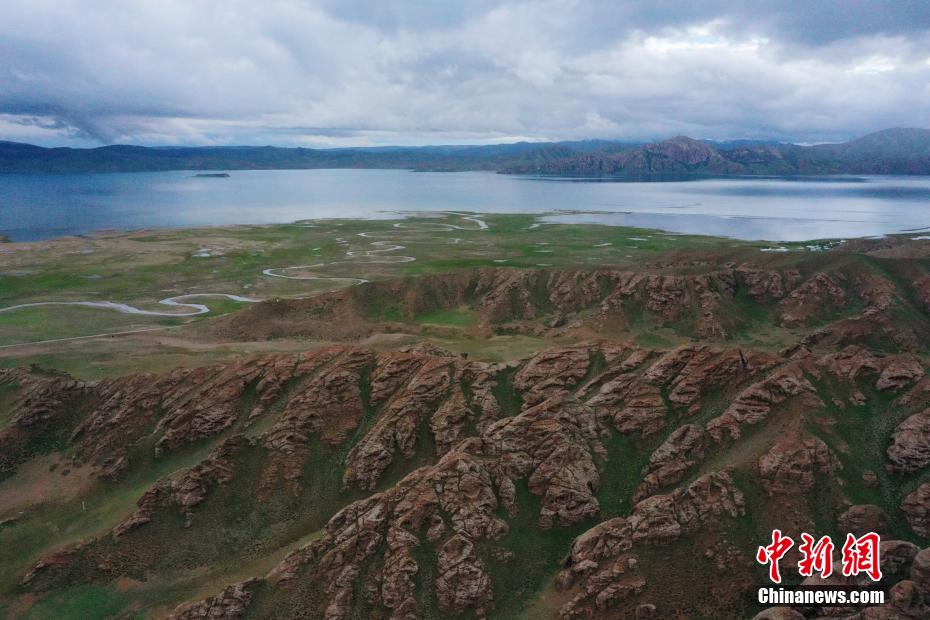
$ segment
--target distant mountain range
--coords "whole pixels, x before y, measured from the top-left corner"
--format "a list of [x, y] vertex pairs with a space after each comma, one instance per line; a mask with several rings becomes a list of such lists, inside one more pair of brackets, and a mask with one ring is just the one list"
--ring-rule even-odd
[[47, 148], [21, 143], [0, 141], [0, 173], [134, 172], [139, 171], [349, 168], [387, 168], [426, 171], [488, 170], [514, 174], [634, 178], [666, 178], [688, 176], [857, 174], [930, 175], [930, 129], [894, 128], [873, 133], [845, 143], [808, 146], [764, 141], [713, 142], [681, 136], [649, 144], [600, 141], [507, 144], [484, 146], [439, 146], [317, 149], [241, 146], [217, 147], [149, 147], [118, 145], [87, 149]]
[[575, 153], [534, 162], [519, 162], [502, 168], [501, 172], [529, 174], [612, 177], [644, 177], [660, 175], [800, 175], [823, 174], [898, 174], [919, 175], [930, 174], [930, 130], [894, 128], [881, 131], [844, 143], [807, 146], [778, 143], [717, 143], [696, 140], [682, 136], [659, 142], [640, 145], [613, 152], [599, 150], [583, 153]]

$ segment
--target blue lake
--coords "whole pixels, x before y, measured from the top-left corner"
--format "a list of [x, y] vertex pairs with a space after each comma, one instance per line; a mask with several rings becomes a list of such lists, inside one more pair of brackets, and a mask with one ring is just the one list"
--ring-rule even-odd
[[765, 178], [710, 179], [660, 183], [526, 178], [488, 173], [423, 173], [395, 170], [279, 170], [271, 171], [232, 171], [229, 178], [197, 178], [191, 171], [60, 175], [0, 175], [0, 233], [14, 240], [32, 240], [104, 230], [239, 224], [282, 223], [315, 218], [396, 218], [398, 212], [446, 211], [548, 213], [547, 221], [580, 222], [660, 228], [671, 232], [719, 235], [745, 239], [790, 240], [857, 237], [930, 230], [930, 177], [858, 177], [789, 179]]

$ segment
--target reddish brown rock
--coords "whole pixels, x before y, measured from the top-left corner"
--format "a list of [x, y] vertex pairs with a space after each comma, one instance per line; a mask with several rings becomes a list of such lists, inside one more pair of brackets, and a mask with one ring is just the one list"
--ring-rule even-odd
[[449, 526], [455, 534], [439, 547], [438, 564], [444, 577], [444, 592], [439, 600], [443, 611], [449, 613], [467, 608], [479, 611], [494, 598], [481, 561], [474, 551], [472, 542], [489, 537], [489, 531], [497, 530], [495, 514], [498, 506], [491, 473], [482, 461], [470, 452], [480, 449], [479, 441], [465, 442], [444, 456], [436, 465], [415, 470], [390, 490], [353, 503], [335, 515], [326, 526], [320, 539], [288, 555], [267, 577], [272, 584], [281, 587], [297, 579], [300, 572], [307, 569], [310, 578], [319, 583], [328, 600], [325, 615], [330, 618], [345, 618], [352, 605], [353, 589], [363, 563], [374, 557], [383, 541], [387, 541], [391, 551], [386, 559], [383, 571], [383, 602], [397, 611], [411, 609], [412, 577], [418, 570], [410, 549], [418, 545], [419, 535], [427, 529], [438, 533], [437, 521], [448, 515]]
[[629, 553], [632, 544], [630, 526], [626, 519], [618, 517], [599, 524], [575, 539], [568, 556], [563, 563], [564, 568], [557, 577], [557, 587], [561, 590], [574, 590], [576, 595], [560, 609], [559, 616], [563, 618], [588, 618], [594, 610], [603, 611], [640, 592], [645, 585], [645, 578], [640, 574], [635, 556]]
[[434, 465], [416, 470], [389, 490], [352, 504], [330, 520], [321, 539], [287, 557], [268, 577], [272, 584], [287, 585], [305, 569], [320, 583], [328, 599], [326, 615], [335, 618], [344, 617], [352, 606], [353, 587], [363, 563], [371, 559], [382, 541], [387, 541], [390, 552], [385, 558], [379, 597], [397, 615], [414, 609], [413, 578], [419, 569], [411, 551], [423, 536], [437, 544], [437, 596], [442, 610], [454, 614], [470, 609], [481, 615], [493, 599], [489, 580], [475, 546], [481, 540], [494, 540], [508, 533], [506, 524], [496, 517], [499, 496], [504, 507], [515, 507], [513, 479], [526, 479], [531, 492], [541, 497], [539, 523], [542, 529], [577, 522], [597, 513], [597, 501], [594, 494], [600, 481], [589, 450], [599, 434], [594, 410], [570, 398], [557, 397], [542, 402], [511, 418], [504, 418], [488, 425], [481, 438], [461, 441]]
[[687, 424], [676, 429], [660, 447], [652, 454], [648, 463], [643, 472], [643, 481], [634, 495], [633, 501], [636, 502], [654, 493], [663, 488], [681, 481], [684, 477], [687, 471], [703, 460], [706, 443], [706, 433], [700, 425]]
[[645, 360], [644, 356], [634, 355], [635, 359], [631, 364], [623, 363], [620, 367], [621, 372], [602, 381], [597, 393], [587, 403], [597, 410], [599, 417], [612, 419], [618, 430], [622, 433], [642, 432], [645, 436], [663, 427], [666, 410], [659, 390], [652, 382], [651, 377], [648, 383], [641, 377], [631, 371]]
[[532, 294], [540, 278], [540, 273], [529, 270], [506, 270], [484, 269], [479, 271], [476, 289], [483, 295], [477, 309], [484, 323], [500, 323], [515, 319], [531, 319], [536, 317], [537, 309]]
[[[645, 577], [641, 574], [638, 560], [635, 554], [635, 544], [666, 544], [686, 533], [695, 532], [706, 524], [718, 521], [724, 515], [737, 516], [743, 512], [743, 498], [726, 472], [717, 472], [703, 476], [687, 487], [666, 495], [654, 496], [638, 503], [629, 519], [617, 517], [598, 524], [575, 539], [556, 579], [556, 588], [575, 594], [560, 610], [559, 617], [567, 619], [588, 618], [604, 612], [640, 593], [646, 585]], [[647, 617], [655, 610], [647, 605], [643, 612]]]
[[514, 375], [513, 386], [523, 392], [524, 402], [527, 406], [535, 405], [552, 396], [562, 395], [575, 386], [584, 378], [590, 363], [591, 347], [585, 346], [553, 349], [536, 354]]
[[650, 384], [658, 386], [666, 385], [679, 375], [682, 371], [694, 357], [707, 351], [707, 347], [688, 345], [676, 348], [661, 355], [643, 374], [643, 379]]
[[909, 575], [912, 562], [914, 558], [920, 550], [917, 546], [910, 542], [898, 540], [883, 540], [880, 544], [880, 562], [883, 578], [891, 577], [899, 575]]
[[875, 384], [876, 388], [881, 391], [892, 389], [897, 390], [902, 388], [916, 381], [924, 376], [924, 370], [922, 365], [916, 357], [909, 355], [905, 356], [895, 356], [887, 360]]
[[474, 610], [477, 616], [483, 616], [486, 611], [485, 606], [494, 598], [490, 579], [484, 571], [482, 563], [478, 556], [473, 542], [461, 534], [457, 534], [446, 541], [438, 551], [437, 560], [436, 596], [440, 606], [444, 610], [462, 613], [467, 610]]
[[355, 485], [365, 489], [373, 489], [384, 472], [394, 460], [395, 452], [399, 452], [408, 459], [414, 455], [419, 426], [428, 420], [440, 402], [447, 397], [453, 381], [453, 369], [448, 358], [431, 358], [410, 378], [404, 389], [391, 398], [384, 406], [381, 414], [371, 429], [352, 450], [347, 457], [343, 480], [345, 485]]
[[739, 279], [746, 288], [750, 297], [759, 302], [767, 302], [780, 300], [792, 289], [796, 287], [801, 280], [800, 274], [795, 270], [787, 270], [783, 272], [754, 268], [747, 265], [742, 265], [735, 270]]
[[629, 520], [632, 530], [633, 543], [665, 544], [678, 538], [683, 534], [695, 531], [710, 519], [717, 519], [725, 516], [736, 517], [744, 514], [744, 500], [742, 492], [738, 490], [727, 472], [721, 471], [703, 475], [688, 486], [667, 495], [655, 495], [639, 502], [634, 508]]
[[870, 532], [874, 532], [885, 536], [889, 523], [888, 517], [879, 506], [868, 504], [852, 506], [838, 517], [838, 529], [841, 534], [851, 533], [858, 537]]
[[235, 435], [226, 440], [210, 454], [207, 459], [185, 472], [179, 478], [159, 481], [155, 486], [144, 494], [138, 502], [136, 511], [128, 518], [114, 528], [111, 535], [117, 538], [149, 522], [158, 506], [168, 505], [177, 507], [185, 517], [185, 526], [190, 527], [194, 513], [194, 508], [202, 502], [212, 487], [229, 483], [233, 479], [234, 469], [233, 456], [249, 444], [249, 440], [241, 435]]
[[719, 389], [743, 382], [758, 373], [777, 365], [779, 359], [774, 356], [763, 353], [744, 352], [737, 349], [722, 350], [702, 349], [693, 355], [670, 382], [669, 401], [678, 405], [687, 406], [695, 404], [709, 390]]
[[[257, 417], [263, 409], [264, 403], [272, 401], [278, 397], [286, 382], [294, 377], [295, 371], [306, 372], [320, 361], [315, 355], [303, 362], [293, 356], [272, 356], [253, 363], [248, 360], [218, 368], [195, 369], [189, 372], [199, 376], [180, 378], [175, 389], [168, 390], [161, 399], [160, 406], [165, 412], [155, 425], [154, 433], [161, 436], [156, 445], [156, 453], [173, 450], [182, 445], [214, 436], [233, 425], [239, 417], [241, 399], [250, 386], [255, 391], [256, 410], [249, 412], [250, 417]], [[192, 384], [198, 387], [193, 392], [190, 388]]]
[[930, 464], [930, 408], [920, 413], [913, 415], [900, 424], [893, 433], [891, 444], [887, 450], [887, 454], [891, 469], [896, 472], [909, 473], [919, 470]]
[[930, 483], [924, 483], [919, 486], [911, 493], [904, 497], [901, 504], [901, 510], [904, 514], [907, 521], [913, 531], [918, 535], [924, 538], [930, 538]]
[[199, 602], [183, 604], [174, 609], [168, 616], [168, 620], [195, 620], [199, 619], [222, 620], [237, 620], [244, 617], [252, 599], [252, 590], [259, 580], [253, 579], [228, 586], [218, 595], [209, 597]]
[[826, 475], [838, 470], [841, 466], [838, 460], [822, 440], [811, 436], [806, 436], [799, 438], [787, 438], [777, 442], [759, 461], [759, 472], [770, 493], [786, 493], [812, 490], [817, 475]]
[[782, 324], [789, 327], [809, 324], [823, 312], [841, 308], [847, 304], [847, 296], [844, 290], [832, 279], [823, 273], [816, 274], [791, 291], [789, 295], [778, 304], [778, 310]]
[[441, 454], [446, 452], [454, 446], [463, 435], [466, 423], [475, 415], [468, 405], [464, 394], [460, 388], [456, 385], [451, 396], [444, 401], [435, 411], [430, 418], [429, 423], [430, 429], [435, 440], [437, 452]]
[[930, 595], [930, 547], [921, 550], [914, 558], [911, 568], [910, 578], [925, 595]]
[[660, 389], [656, 386], [642, 383], [638, 377], [625, 375], [603, 385], [599, 394], [590, 400], [589, 404], [597, 409], [602, 417], [610, 417], [616, 429], [623, 434], [638, 434], [645, 437], [654, 434], [666, 426], [667, 411]]
[[365, 410], [360, 387], [362, 374], [374, 360], [372, 353], [349, 349], [336, 359], [330, 358], [329, 363], [292, 390], [289, 399], [269, 432], [263, 436], [263, 443], [272, 453], [263, 475], [260, 491], [263, 497], [275, 492], [283, 478], [292, 490], [296, 492], [304, 471], [303, 467], [311, 437], [316, 435], [327, 444], [334, 445], [342, 443], [357, 427]]
[[559, 577], [560, 589], [566, 589], [572, 586], [579, 577], [583, 577], [589, 574], [605, 560], [612, 559], [631, 549], [632, 545], [632, 529], [626, 518], [617, 517], [598, 524], [576, 538], [573, 542], [569, 553], [563, 563], [563, 569]]
[[462, 380], [469, 385], [469, 396], [468, 405], [478, 416], [478, 422], [475, 429], [483, 433], [487, 425], [501, 417], [503, 412], [501, 406], [494, 393], [498, 383], [498, 375], [506, 366], [502, 364], [493, 364], [470, 362], [464, 365], [462, 372]]
[[96, 384], [79, 381], [67, 376], [49, 376], [30, 373], [24, 369], [1, 369], [0, 374], [0, 385], [7, 385], [17, 388], [18, 394], [10, 405], [8, 423], [0, 429], [0, 473], [10, 473], [19, 463], [31, 454], [28, 445], [31, 436], [41, 434], [45, 429], [71, 414], [75, 406], [86, 394], [94, 389]]
[[696, 332], [699, 337], [707, 339], [726, 339], [729, 335], [726, 323], [731, 322], [735, 318], [733, 314], [725, 311], [720, 303], [722, 298], [732, 298], [735, 292], [736, 282], [735, 277], [731, 271], [726, 270], [704, 277], [695, 277], [692, 281], [695, 294], [697, 298], [697, 316], [694, 323]]
[[44, 556], [37, 562], [32, 567], [22, 578], [20, 582], [21, 586], [28, 586], [34, 582], [38, 577], [54, 573], [70, 565], [74, 558], [77, 552], [77, 548], [68, 548], [55, 551]]
[[404, 353], [408, 353], [417, 356], [448, 357], [458, 357], [455, 353], [428, 341], [423, 341], [399, 348], [399, 352]]
[[804, 394], [809, 395], [811, 400], [810, 406], [821, 406], [820, 400], [813, 396], [815, 391], [799, 367], [793, 364], [788, 364], [775, 370], [763, 380], [753, 384], [744, 390], [720, 416], [710, 421], [706, 427], [709, 434], [718, 442], [726, 438], [739, 439], [741, 426], [758, 424], [767, 418], [773, 407], [779, 405], [792, 397]]
[[874, 374], [880, 372], [882, 365], [882, 360], [871, 352], [856, 345], [850, 345], [837, 352], [826, 354], [817, 358], [815, 362], [806, 364], [804, 368], [813, 373], [827, 372], [846, 381], [853, 382], [863, 375], [870, 373]]
[[578, 522], [597, 513], [598, 505], [595, 493], [601, 482], [594, 462], [589, 442], [597, 442], [598, 426], [593, 409], [572, 399], [553, 398], [521, 412], [517, 417], [501, 419], [489, 426], [482, 437], [487, 452], [498, 457], [501, 474], [510, 479], [519, 479], [528, 476], [529, 490], [543, 500], [538, 523], [542, 529], [548, 529], [555, 525], [565, 525]]
[[644, 294], [646, 308], [658, 314], [666, 321], [672, 321], [678, 318], [692, 305], [692, 301], [687, 278], [682, 276], [664, 276], [652, 275], [647, 277]]
[[[66, 382], [62, 379], [40, 382], [47, 387], [54, 387], [57, 396], [43, 398], [44, 408], [61, 409], [64, 416], [72, 410], [66, 402], [74, 394], [78, 394], [87, 413], [73, 428], [69, 439], [78, 458], [95, 466], [98, 474], [116, 480], [130, 464], [126, 447], [146, 437], [156, 437], [156, 454], [213, 437], [243, 418], [253, 420], [262, 415], [269, 404], [281, 397], [285, 384], [305, 375], [345, 349], [323, 348], [305, 354], [253, 357], [218, 366], [176, 370], [162, 375], [137, 374], [91, 383]], [[242, 410], [247, 395], [252, 407], [247, 411]], [[43, 388], [37, 383], [37, 396]]]

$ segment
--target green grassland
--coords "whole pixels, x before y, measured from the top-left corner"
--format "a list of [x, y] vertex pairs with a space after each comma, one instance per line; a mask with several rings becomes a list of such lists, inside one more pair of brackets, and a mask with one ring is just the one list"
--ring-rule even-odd
[[[114, 301], [149, 310], [172, 311], [157, 301], [173, 296], [202, 293], [226, 293], [255, 298], [302, 297], [353, 284], [338, 277], [377, 279], [441, 272], [459, 268], [503, 266], [522, 267], [552, 266], [592, 267], [630, 265], [668, 251], [704, 248], [733, 248], [753, 245], [716, 238], [676, 235], [630, 228], [585, 225], [539, 224], [538, 217], [527, 215], [481, 215], [487, 229], [458, 215], [439, 214], [399, 220], [329, 220], [287, 225], [234, 227], [109, 234], [40, 242], [4, 244], [0, 272], [0, 308], [44, 301]], [[77, 336], [128, 329], [140, 324], [175, 325], [193, 321], [191, 317], [161, 317], [122, 315], [114, 311], [62, 306], [52, 306], [0, 312], [0, 345]], [[195, 317], [200, 320], [240, 309], [244, 303], [213, 298], [192, 301], [207, 304], [212, 313]], [[263, 275], [262, 270], [309, 266], [279, 273], [299, 277], [316, 276], [322, 279], [288, 279]], [[448, 316], [422, 321], [446, 324], [467, 319]]]
[[[438, 213], [383, 220], [320, 220], [277, 225], [104, 233], [39, 242], [0, 245], [0, 310], [14, 305], [45, 302], [106, 301], [127, 304], [144, 310], [183, 313], [191, 310], [158, 304], [160, 300], [183, 295], [221, 293], [257, 299], [308, 297], [355, 284], [354, 278], [374, 280], [431, 274], [472, 267], [575, 268], [632, 267], [674, 253], [711, 249], [725, 254], [756, 251], [768, 245], [710, 237], [673, 235], [659, 231], [596, 225], [548, 224], [542, 216], [522, 214], [475, 215]], [[247, 352], [308, 348], [313, 343], [281, 340], [274, 343], [204, 343], [203, 332], [213, 318], [242, 310], [252, 304], [213, 296], [188, 300], [209, 307], [209, 313], [192, 316], [157, 316], [119, 313], [113, 310], [70, 305], [36, 306], [0, 312], [0, 368], [33, 364], [63, 370], [88, 378], [211, 363]], [[412, 318], [422, 337], [454, 351], [496, 361], [537, 351], [552, 342], [527, 336], [463, 337], [477, 322], [472, 308], [464, 307], [406, 318], [387, 303], [377, 310], [379, 320], [407, 322]], [[656, 332], [645, 327], [629, 336], [649, 345], [673, 343], [676, 339], [669, 329]], [[289, 279], [263, 274], [268, 269]]]

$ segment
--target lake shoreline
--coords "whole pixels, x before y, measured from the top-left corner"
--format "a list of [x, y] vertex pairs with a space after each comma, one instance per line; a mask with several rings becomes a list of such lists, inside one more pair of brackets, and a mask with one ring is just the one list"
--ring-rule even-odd
[[368, 220], [396, 218], [399, 214], [455, 211], [488, 214], [595, 214], [615, 220], [609, 224], [661, 229], [680, 234], [697, 234], [744, 239], [800, 240], [830, 238], [857, 238], [929, 228], [930, 177], [899, 177], [895, 176], [794, 178], [756, 177], [705, 178], [665, 183], [501, 175], [490, 172], [417, 172], [377, 169], [318, 169], [286, 171], [240, 171], [219, 183], [216, 179], [191, 176], [190, 171], [56, 175], [0, 175], [0, 195], [5, 196], [0, 215], [0, 234], [19, 242], [95, 233], [102, 230], [180, 229], [212, 226], [286, 224], [302, 220], [339, 218]]

